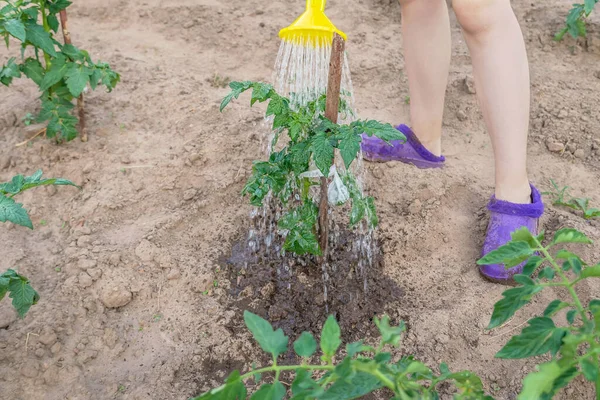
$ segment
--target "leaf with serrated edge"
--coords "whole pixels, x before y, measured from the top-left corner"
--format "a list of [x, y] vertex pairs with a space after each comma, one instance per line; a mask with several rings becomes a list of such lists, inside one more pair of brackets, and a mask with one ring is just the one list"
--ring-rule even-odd
[[496, 355], [497, 358], [512, 359], [516, 359], [532, 357], [550, 352], [556, 354], [562, 343], [562, 338], [568, 331], [563, 328], [557, 328], [552, 320], [547, 317], [537, 317], [528, 321], [529, 326], [523, 329], [521, 334], [512, 337], [509, 341]]
[[552, 242], [552, 245], [563, 243], [574, 243], [593, 244], [592, 240], [590, 239], [584, 234], [575, 229], [567, 228], [559, 230], [555, 233], [554, 238]]
[[6, 222], [8, 221], [18, 225], [33, 229], [33, 226], [27, 212], [20, 203], [16, 203], [13, 199], [0, 195], [0, 222]]
[[273, 358], [277, 358], [277, 356], [287, 351], [288, 341], [288, 337], [284, 335], [283, 331], [280, 329], [274, 330], [269, 322], [255, 314], [252, 313], [246, 310], [244, 313], [244, 320], [248, 328], [252, 333], [255, 339], [264, 351], [273, 355]]
[[252, 395], [251, 400], [282, 400], [286, 393], [286, 390], [282, 383], [278, 381], [274, 382], [276, 383], [270, 384], [265, 384], [257, 391]]
[[497, 302], [494, 306], [494, 308], [490, 323], [487, 329], [492, 329], [501, 325], [513, 316], [516, 311], [517, 311], [525, 305], [528, 304], [532, 297], [544, 288], [540, 286], [523, 286], [509, 289], [503, 292], [503, 299]]
[[35, 290], [30, 286], [29, 281], [20, 275], [17, 279], [11, 279], [8, 288], [10, 293], [8, 297], [12, 298], [12, 304], [18, 313], [20, 317], [24, 317], [31, 306], [37, 303], [39, 296]]
[[553, 301], [552, 301], [546, 308], [543, 314], [545, 318], [546, 317], [551, 317], [557, 313], [561, 310], [570, 306], [570, 304], [557, 299]]
[[491, 251], [479, 260], [476, 262], [480, 265], [503, 264], [508, 268], [517, 265], [533, 255], [534, 251], [527, 242], [521, 241], [509, 242], [495, 250]]

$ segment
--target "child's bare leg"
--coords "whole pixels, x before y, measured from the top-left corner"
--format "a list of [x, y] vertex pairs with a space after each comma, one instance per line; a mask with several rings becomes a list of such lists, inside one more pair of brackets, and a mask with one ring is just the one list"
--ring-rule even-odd
[[495, 156], [496, 182], [495, 194], [497, 198], [515, 203], [529, 203], [531, 192], [528, 179], [526, 165], [530, 99], [530, 87], [528, 63], [523, 36], [509, 0], [453, 0], [453, 8], [461, 25], [472, 59], [477, 93], [487, 128], [491, 136]]
[[409, 85], [411, 122], [413, 130], [421, 142], [426, 148], [437, 156], [441, 155], [441, 136], [445, 94], [448, 79], [451, 51], [450, 26], [446, 0], [400, 0], [402, 19], [403, 45]]

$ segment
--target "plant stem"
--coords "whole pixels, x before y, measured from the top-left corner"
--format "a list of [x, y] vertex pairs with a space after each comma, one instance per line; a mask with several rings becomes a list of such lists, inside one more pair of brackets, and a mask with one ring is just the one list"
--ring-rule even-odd
[[[46, 32], [50, 32], [50, 28], [47, 20], [46, 9], [46, 0], [40, 0], [40, 12], [41, 10], [42, 21], [43, 27]], [[51, 66], [51, 62], [50, 55], [43, 51], [44, 58], [46, 66], [46, 71], [48, 71], [49, 70]]]
[[284, 371], [290, 371], [299, 369], [315, 371], [321, 370], [325, 370], [327, 371], [332, 370], [336, 367], [328, 365], [301, 365], [281, 366], [273, 365], [273, 366], [261, 368], [261, 369], [254, 370], [243, 375], [241, 375], [240, 380], [243, 380], [251, 377], [258, 373], [260, 374], [268, 372], [273, 372], [280, 373]]
[[565, 287], [567, 288], [573, 299], [576, 307], [582, 319], [585, 323], [589, 322], [582, 304], [570, 281], [566, 276], [560, 267], [549, 253], [547, 248], [543, 247], [535, 237], [534, 239], [539, 246], [539, 250], [543, 253], [544, 257], [548, 260], [562, 280]]

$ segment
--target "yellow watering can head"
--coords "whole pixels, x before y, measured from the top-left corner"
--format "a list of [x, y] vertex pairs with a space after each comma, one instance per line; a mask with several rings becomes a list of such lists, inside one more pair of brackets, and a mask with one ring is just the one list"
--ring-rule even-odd
[[346, 34], [336, 28], [335, 26], [324, 13], [326, 0], [307, 0], [305, 12], [290, 25], [279, 32], [280, 38], [286, 41], [308, 42], [313, 44], [324, 43], [331, 43], [333, 39], [333, 34], [337, 32], [345, 41], [347, 38]]

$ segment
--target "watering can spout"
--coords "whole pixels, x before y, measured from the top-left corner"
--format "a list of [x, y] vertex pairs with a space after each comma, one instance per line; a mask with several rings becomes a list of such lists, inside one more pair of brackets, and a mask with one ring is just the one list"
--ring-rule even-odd
[[325, 14], [324, 12], [326, 4], [326, 0], [306, 0], [306, 11], [289, 26], [281, 30], [279, 33], [280, 38], [286, 41], [301, 43], [309, 43], [315, 45], [331, 44], [334, 33], [339, 34], [345, 41], [348, 37], [342, 31], [338, 30]]
[[307, 0], [306, 5], [306, 10], [308, 10], [312, 8], [317, 9], [322, 12], [324, 12], [326, 4], [326, 0]]

